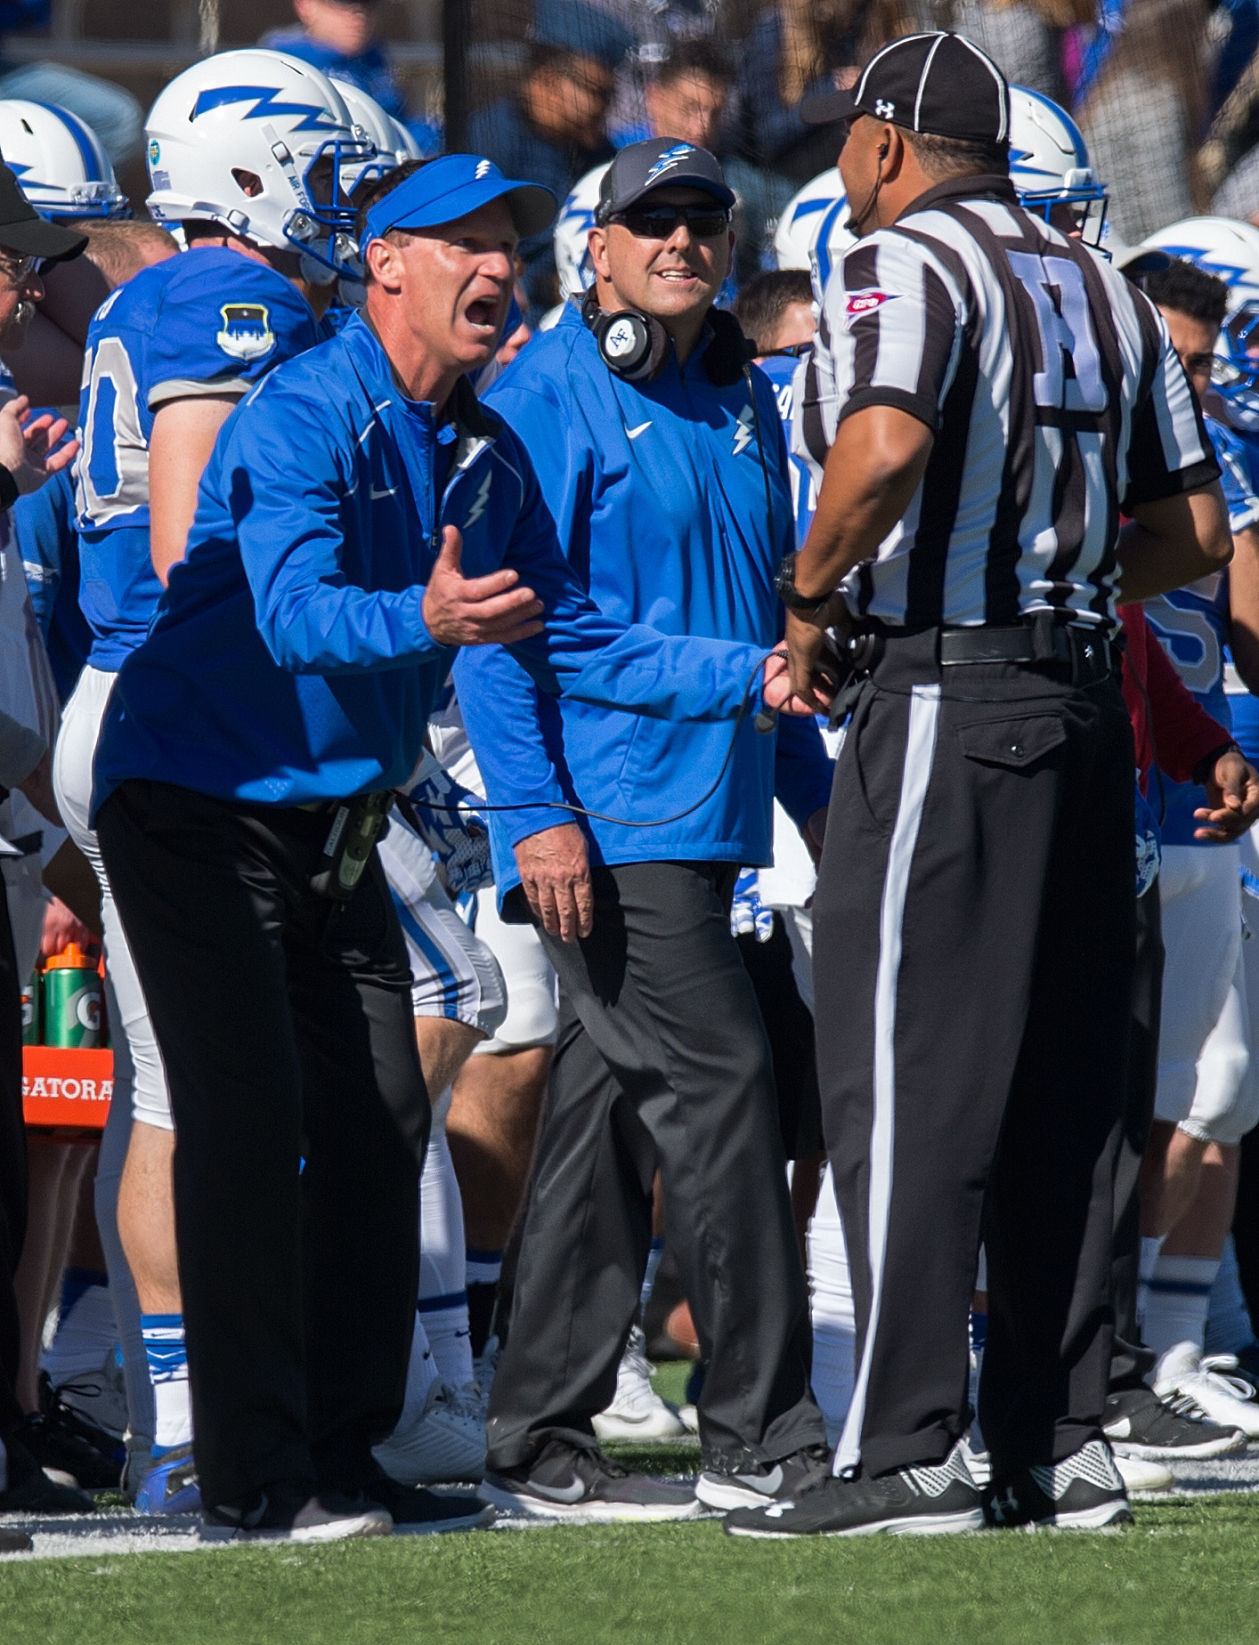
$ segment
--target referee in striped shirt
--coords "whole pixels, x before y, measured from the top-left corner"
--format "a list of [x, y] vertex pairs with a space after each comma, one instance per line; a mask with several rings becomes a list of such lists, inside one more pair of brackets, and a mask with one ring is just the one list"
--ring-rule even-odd
[[[797, 385], [796, 442], [821, 488], [807, 543], [780, 571], [794, 682], [803, 695], [833, 632], [855, 669], [850, 730], [838, 765], [814, 912], [819, 1067], [827, 1137], [851, 1261], [858, 1325], [855, 1391], [830, 1478], [788, 1503], [728, 1515], [729, 1532], [757, 1536], [963, 1530], [990, 1523], [1099, 1527], [1129, 1519], [1123, 1486], [1101, 1432], [1111, 1334], [1111, 1200], [1134, 956], [1133, 742], [1117, 679], [1114, 599], [1139, 600], [1219, 568], [1232, 552], [1213, 457], [1187, 382], [1155, 309], [1078, 238], [1020, 208], [1008, 177], [1008, 88], [996, 65], [961, 36], [936, 32], [898, 40], [875, 55], [851, 92], [825, 93], [807, 114], [848, 123], [839, 165], [858, 240], [826, 287], [816, 348]], [[981, 1241], [987, 1254], [990, 1317], [979, 1410], [994, 1477], [985, 1499], [967, 1468], [968, 1311]]]

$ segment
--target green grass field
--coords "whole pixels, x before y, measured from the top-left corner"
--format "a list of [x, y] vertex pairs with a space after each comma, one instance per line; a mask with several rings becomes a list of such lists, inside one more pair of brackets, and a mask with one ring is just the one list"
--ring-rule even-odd
[[[728, 1539], [717, 1521], [642, 1527], [562, 1527], [342, 1544], [320, 1549], [244, 1548], [185, 1553], [115, 1554], [0, 1562], [0, 1645], [408, 1645], [412, 1640], [454, 1645], [582, 1645], [613, 1640], [665, 1645], [790, 1645], [796, 1642], [1001, 1645], [1227, 1645], [1259, 1639], [1259, 1494], [1223, 1496], [1138, 1505], [1136, 1529], [1115, 1535], [990, 1533], [934, 1539], [877, 1538], [777, 1544]], [[695, 1468], [696, 1451], [655, 1447], [619, 1453], [632, 1466], [673, 1473]], [[678, 1398], [678, 1370], [661, 1381]]]

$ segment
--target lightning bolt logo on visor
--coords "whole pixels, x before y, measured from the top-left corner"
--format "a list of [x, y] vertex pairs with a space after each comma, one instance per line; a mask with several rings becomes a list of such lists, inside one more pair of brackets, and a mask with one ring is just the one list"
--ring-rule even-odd
[[693, 152], [693, 146], [688, 144], [678, 144], [661, 154], [647, 174], [644, 180], [644, 188], [665, 172], [683, 160]]
[[193, 120], [214, 109], [229, 105], [252, 102], [254, 106], [241, 112], [242, 119], [254, 119], [279, 115], [299, 115], [303, 117], [293, 129], [297, 131], [323, 131], [340, 129], [339, 124], [321, 105], [284, 101], [278, 88], [254, 86], [225, 86], [208, 88], [199, 93], [192, 114]]

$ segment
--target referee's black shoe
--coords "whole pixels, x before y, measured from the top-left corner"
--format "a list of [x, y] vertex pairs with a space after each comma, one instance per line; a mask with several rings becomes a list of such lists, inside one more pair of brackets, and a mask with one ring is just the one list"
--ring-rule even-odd
[[1167, 1462], [1177, 1459], [1201, 1459], [1236, 1453], [1246, 1448], [1248, 1438], [1242, 1430], [1213, 1422], [1189, 1394], [1171, 1394], [1161, 1397], [1145, 1386], [1110, 1395], [1103, 1414], [1103, 1431], [1117, 1455]]
[[424, 1488], [402, 1485], [382, 1473], [369, 1481], [363, 1488], [366, 1499], [385, 1507], [394, 1521], [394, 1535], [420, 1535], [472, 1530], [489, 1526], [495, 1517], [495, 1508], [470, 1493], [441, 1494]]
[[770, 1463], [755, 1464], [750, 1462], [725, 1467], [709, 1466], [697, 1478], [695, 1494], [704, 1507], [725, 1511], [741, 1508], [762, 1508], [772, 1502], [794, 1499], [813, 1482], [831, 1474], [832, 1453], [825, 1444], [814, 1444], [800, 1449], [786, 1457]]
[[942, 1463], [904, 1467], [876, 1477], [843, 1478], [827, 1474], [813, 1479], [792, 1499], [773, 1502], [761, 1509], [741, 1508], [727, 1514], [722, 1526], [729, 1535], [756, 1538], [783, 1538], [799, 1536], [860, 1536], [877, 1534], [928, 1535], [983, 1530], [985, 1523], [983, 1499], [968, 1470], [963, 1449], [959, 1444]]
[[1032, 1466], [1012, 1474], [995, 1478], [988, 1504], [989, 1522], [995, 1527], [1032, 1531], [1044, 1529], [1115, 1530], [1133, 1523], [1125, 1487], [1107, 1443], [1094, 1439], [1060, 1462]]
[[631, 1472], [593, 1446], [581, 1447], [556, 1437], [544, 1443], [533, 1458], [516, 1466], [487, 1470], [478, 1495], [497, 1507], [529, 1516], [584, 1522], [645, 1522], [691, 1518], [700, 1511], [691, 1487]]

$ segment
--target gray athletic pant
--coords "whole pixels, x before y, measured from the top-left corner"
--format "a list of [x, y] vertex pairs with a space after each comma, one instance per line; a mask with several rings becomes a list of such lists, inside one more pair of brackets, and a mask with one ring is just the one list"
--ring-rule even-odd
[[856, 1387], [835, 1464], [874, 1475], [943, 1458], [967, 1426], [968, 1316], [981, 1238], [988, 1256], [989, 1324], [979, 1404], [995, 1477], [1064, 1458], [1099, 1435], [1111, 1354], [1112, 1189], [1125, 1085], [1135, 947], [1132, 735], [1118, 684], [1108, 676], [1072, 686], [1069, 664], [939, 666], [932, 632], [893, 641], [860, 692], [837, 768], [814, 912], [816, 1017], [823, 1118], [851, 1266], [858, 1327]]
[[709, 1370], [698, 1411], [706, 1462], [724, 1468], [777, 1460], [825, 1437], [809, 1388], [811, 1346], [805, 1282], [792, 1226], [768, 1044], [752, 987], [728, 927], [734, 866], [657, 861], [594, 870], [594, 934], [577, 945], [543, 937], [561, 984], [561, 1023], [524, 1228], [508, 1339], [492, 1390], [489, 1426], [490, 1467], [519, 1465], [552, 1436], [591, 1446], [592, 1418], [613, 1400], [618, 1362], [637, 1309], [650, 1236], [653, 1174], [661, 1169], [668, 1242], [679, 1267]]

